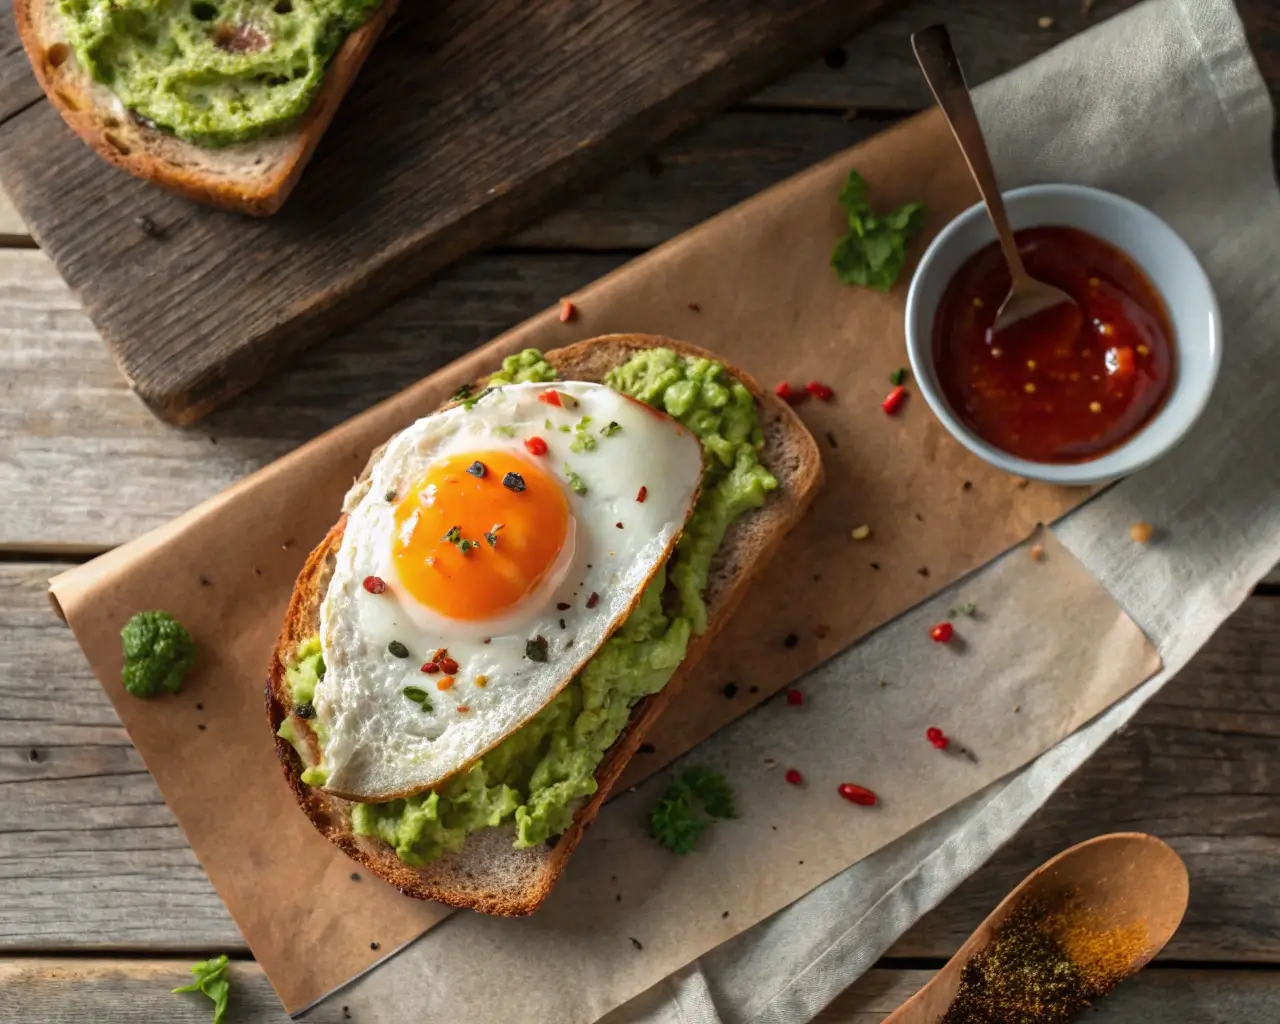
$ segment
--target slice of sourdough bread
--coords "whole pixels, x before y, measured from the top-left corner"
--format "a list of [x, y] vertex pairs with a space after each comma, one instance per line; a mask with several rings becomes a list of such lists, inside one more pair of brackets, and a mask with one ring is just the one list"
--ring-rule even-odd
[[[410, 896], [499, 915], [521, 915], [533, 912], [549, 893], [571, 853], [655, 721], [676, 696], [682, 684], [747, 591], [755, 576], [806, 512], [820, 486], [823, 475], [817, 445], [794, 411], [741, 370], [726, 364], [726, 369], [754, 395], [765, 439], [760, 459], [780, 483], [763, 506], [744, 515], [730, 528], [712, 564], [707, 590], [708, 630], [693, 639], [679, 670], [663, 690], [636, 703], [626, 729], [606, 754], [596, 773], [598, 790], [576, 813], [572, 826], [553, 843], [530, 849], [514, 849], [512, 827], [487, 828], [469, 836], [462, 850], [418, 869], [403, 863], [386, 843], [352, 833], [349, 803], [300, 782], [304, 764], [292, 745], [277, 737], [275, 746], [291, 788], [315, 826], [350, 856]], [[267, 712], [273, 733], [293, 710], [285, 669], [299, 643], [319, 632], [319, 613], [346, 523], [343, 515], [309, 557], [299, 577], [273, 657], [266, 689]], [[689, 357], [716, 358], [713, 354], [684, 343], [649, 335], [608, 335], [544, 354], [562, 379], [601, 382], [608, 371], [646, 348], [667, 347]], [[294, 727], [306, 731], [310, 765], [318, 760], [315, 739], [303, 720], [293, 717]]]
[[289, 196], [349, 88], [397, 6], [398, 0], [384, 0], [366, 23], [350, 34], [332, 59], [316, 97], [298, 122], [286, 131], [249, 142], [213, 149], [188, 142], [136, 120], [106, 87], [94, 81], [77, 60], [68, 38], [57, 0], [14, 0], [14, 13], [20, 38], [39, 82], [50, 102], [72, 129], [104, 159], [131, 174], [177, 192], [197, 202], [262, 217], [276, 212]]

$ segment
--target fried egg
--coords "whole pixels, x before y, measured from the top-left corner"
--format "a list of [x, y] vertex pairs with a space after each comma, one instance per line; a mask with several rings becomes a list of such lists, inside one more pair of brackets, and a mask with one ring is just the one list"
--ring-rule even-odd
[[695, 504], [702, 473], [702, 448], [696, 437], [674, 419], [600, 384], [569, 383], [508, 385], [414, 423], [391, 440], [372, 468], [370, 480], [349, 496], [348, 518], [320, 615], [325, 672], [314, 693], [315, 723], [330, 792], [360, 801], [384, 800], [434, 787], [464, 768], [536, 714], [564, 687], [628, 614], [652, 575], [667, 559]]

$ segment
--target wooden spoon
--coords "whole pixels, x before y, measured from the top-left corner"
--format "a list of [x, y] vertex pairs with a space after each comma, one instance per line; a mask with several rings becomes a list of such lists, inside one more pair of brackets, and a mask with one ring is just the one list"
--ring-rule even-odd
[[1083, 317], [1078, 304], [1068, 293], [1032, 277], [1027, 271], [1017, 248], [978, 119], [974, 110], [965, 78], [945, 25], [937, 24], [911, 35], [911, 42], [919, 65], [956, 139], [987, 209], [1012, 278], [1011, 289], [999, 308], [992, 330], [998, 333], [1016, 323], [1060, 305], [1074, 307], [1075, 315], [1071, 318], [1077, 331]]
[[1188, 902], [1189, 886], [1186, 868], [1178, 854], [1158, 838], [1140, 833], [1118, 833], [1098, 837], [1068, 849], [1036, 869], [997, 906], [941, 970], [924, 987], [885, 1020], [883, 1024], [937, 1024], [955, 998], [961, 979], [961, 971], [972, 955], [987, 946], [997, 928], [1020, 902], [1033, 897], [1049, 904], [1069, 893], [1089, 919], [1106, 922], [1105, 927], [1131, 928], [1138, 924], [1146, 928], [1148, 941], [1133, 960], [1126, 977], [1142, 968], [1162, 949], [1182, 921]]

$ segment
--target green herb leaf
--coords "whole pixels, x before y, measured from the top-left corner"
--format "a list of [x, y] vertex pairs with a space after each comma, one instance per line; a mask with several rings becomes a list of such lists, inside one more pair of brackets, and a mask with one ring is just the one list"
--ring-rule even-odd
[[485, 532], [484, 537], [489, 544], [491, 548], [496, 548], [497, 536], [505, 526], [501, 523], [497, 523], [492, 526], [490, 531]]
[[722, 775], [705, 766], [695, 766], [686, 770], [682, 775], [682, 779], [692, 792], [702, 803], [707, 814], [714, 819], [731, 819], [737, 817], [732, 790], [727, 781]]
[[462, 402], [464, 409], [469, 411], [474, 408], [476, 404], [496, 389], [492, 387], [486, 387], [480, 392], [472, 397], [465, 397]]
[[907, 375], [907, 370], [904, 368], [899, 368], [890, 375], [890, 382], [895, 386], [899, 386], [903, 384]]
[[564, 466], [564, 470], [568, 484], [575, 494], [582, 496], [588, 493], [588, 489], [578, 474], [571, 469], [567, 463]]
[[502, 424], [495, 427], [496, 432], [505, 437], [512, 438], [516, 436], [516, 432], [515, 428], [504, 424]]
[[189, 968], [194, 977], [193, 983], [171, 990], [175, 994], [200, 991], [214, 1002], [213, 1023], [220, 1024], [224, 1020], [229, 1000], [229, 980], [226, 976], [228, 956], [222, 955], [214, 959], [200, 962]]
[[881, 216], [875, 215], [870, 205], [865, 182], [856, 170], [851, 170], [838, 199], [848, 216], [850, 231], [836, 243], [830, 261], [842, 283], [888, 292], [896, 284], [906, 263], [906, 244], [924, 225], [926, 212], [922, 202], [905, 203]]
[[452, 396], [452, 401], [462, 401], [468, 398], [474, 389], [472, 384], [462, 384]]
[[975, 603], [971, 602], [966, 602], [948, 610], [948, 618], [953, 619], [960, 616], [969, 617], [975, 616], [977, 612], [977, 607]]
[[669, 790], [654, 805], [650, 813], [650, 827], [652, 836], [665, 847], [682, 856], [692, 851], [697, 841], [710, 825], [710, 821], [698, 816], [686, 794]]
[[600, 430], [600, 434], [606, 437], [613, 436], [622, 430], [622, 426], [615, 421], [612, 421]]
[[406, 698], [419, 705], [424, 712], [432, 712], [434, 708], [429, 696], [428, 692], [420, 687], [411, 685], [404, 688], [402, 692]]
[[593, 436], [586, 434], [578, 434], [570, 444], [570, 451], [576, 453], [595, 450], [597, 442]]
[[676, 853], [682, 855], [692, 851], [698, 840], [714, 820], [733, 818], [737, 816], [732, 790], [722, 775], [704, 766], [692, 766], [676, 777], [652, 807], [650, 813], [650, 832], [656, 840]]

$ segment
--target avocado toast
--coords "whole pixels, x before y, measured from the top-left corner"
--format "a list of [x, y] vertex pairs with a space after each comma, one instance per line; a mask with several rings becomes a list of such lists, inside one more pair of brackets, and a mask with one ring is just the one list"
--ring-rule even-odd
[[346, 93], [395, 10], [398, 0], [290, 0], [279, 2], [218, 0], [181, 4], [171, 0], [13, 0], [17, 28], [34, 72], [48, 99], [70, 127], [104, 159], [125, 171], [205, 204], [259, 216], [276, 213], [292, 191]]
[[[821, 482], [821, 464], [815, 443], [793, 411], [740, 370], [716, 364], [712, 354], [669, 339], [639, 335], [610, 335], [547, 353], [541, 365], [561, 381], [638, 381], [625, 368], [660, 363], [670, 373], [712, 370], [725, 384], [737, 384], [756, 424], [751, 459], [774, 484], [762, 501], [735, 512], [709, 558], [709, 569], [698, 583], [706, 621], [695, 624], [679, 662], [655, 689], [624, 696], [623, 715], [604, 735], [599, 758], [589, 763], [587, 786], [580, 777], [559, 818], [530, 831], [529, 814], [513, 829], [514, 816], [504, 813], [497, 827], [461, 826], [462, 798], [436, 800], [437, 794], [379, 804], [356, 804], [326, 792], [313, 708], [305, 704], [300, 717], [298, 681], [309, 660], [320, 663], [317, 643], [321, 614], [350, 514], [370, 488], [368, 468], [347, 499], [345, 512], [308, 559], [300, 574], [271, 666], [266, 695], [268, 715], [284, 771], [300, 803], [318, 829], [343, 850], [408, 895], [501, 915], [530, 914], [546, 897], [587, 827], [659, 715], [669, 705], [758, 572], [809, 506]], [[534, 804], [528, 779], [513, 784], [527, 804]], [[554, 737], [532, 753], [533, 762], [544, 764]], [[528, 724], [503, 742], [518, 743]], [[433, 819], [426, 828], [421, 819], [430, 810]], [[678, 547], [671, 564], [677, 567], [682, 557]], [[453, 792], [448, 782], [439, 789], [446, 796]], [[674, 602], [671, 585], [662, 601]], [[643, 396], [658, 405], [651, 390]], [[698, 530], [692, 519], [686, 531]]]

